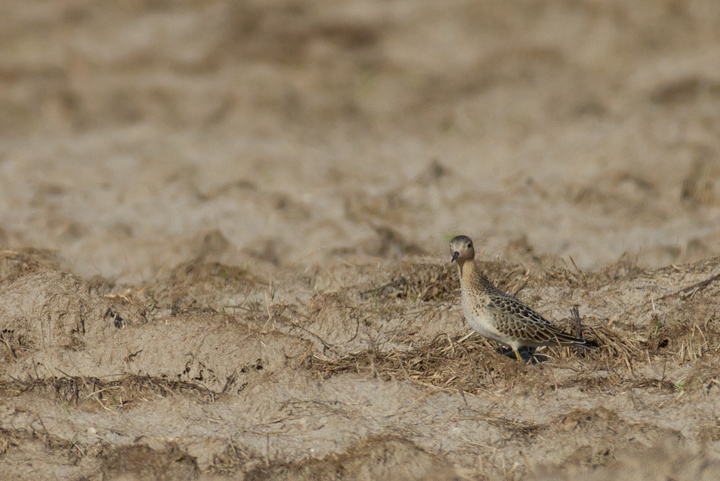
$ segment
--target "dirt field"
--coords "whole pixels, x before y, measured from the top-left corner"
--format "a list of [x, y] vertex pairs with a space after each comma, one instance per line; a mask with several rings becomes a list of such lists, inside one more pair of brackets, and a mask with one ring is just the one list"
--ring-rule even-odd
[[[425, 1], [421, 0], [318, 0], [0, 1], [0, 471], [2, 479], [55, 480], [296, 480], [515, 480], [720, 479], [720, 191], [720, 3], [714, 0]], [[473, 237], [488, 277], [572, 333], [571, 307], [579, 307], [584, 335], [600, 343], [598, 351], [541, 348], [536, 363], [521, 363], [470, 331], [460, 312], [457, 273], [450, 263], [447, 239], [459, 232]]]

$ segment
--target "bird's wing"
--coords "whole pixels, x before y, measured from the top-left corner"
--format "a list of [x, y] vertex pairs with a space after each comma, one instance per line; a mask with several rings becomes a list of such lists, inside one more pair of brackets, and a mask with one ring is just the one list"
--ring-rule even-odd
[[535, 343], [567, 345], [565, 344], [586, 345], [587, 341], [564, 332], [514, 297], [491, 295], [490, 300], [499, 316], [496, 328], [513, 337]]

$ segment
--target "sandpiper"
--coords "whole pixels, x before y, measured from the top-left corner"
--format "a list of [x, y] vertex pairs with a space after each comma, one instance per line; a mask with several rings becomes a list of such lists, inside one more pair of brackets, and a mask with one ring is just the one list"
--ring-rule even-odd
[[474, 330], [483, 336], [509, 346], [513, 351], [518, 360], [523, 360], [517, 348], [524, 346], [538, 347], [543, 346], [570, 346], [589, 347], [591, 342], [566, 333], [551, 323], [513, 296], [502, 291], [493, 284], [477, 266], [474, 259], [475, 255], [472, 241], [468, 236], [460, 235], [453, 238], [450, 243], [452, 258], [451, 262], [457, 261], [461, 284], [462, 308], [468, 323]]

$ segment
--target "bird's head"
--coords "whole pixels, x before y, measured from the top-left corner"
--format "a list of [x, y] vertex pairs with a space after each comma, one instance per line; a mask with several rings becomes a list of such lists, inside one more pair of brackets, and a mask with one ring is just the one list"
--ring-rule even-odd
[[475, 253], [472, 240], [468, 237], [463, 235], [460, 235], [453, 238], [449, 243], [452, 256], [451, 262], [456, 261], [462, 265], [465, 261], [474, 259]]

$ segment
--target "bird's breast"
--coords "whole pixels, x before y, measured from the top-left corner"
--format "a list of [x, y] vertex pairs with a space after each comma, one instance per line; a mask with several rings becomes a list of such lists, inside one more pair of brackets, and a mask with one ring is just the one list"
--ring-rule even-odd
[[467, 321], [471, 328], [483, 336], [493, 339], [497, 339], [502, 336], [496, 327], [496, 320], [493, 311], [489, 308], [490, 300], [488, 296], [479, 296], [469, 295], [463, 292], [462, 297], [462, 305], [464, 314]]

